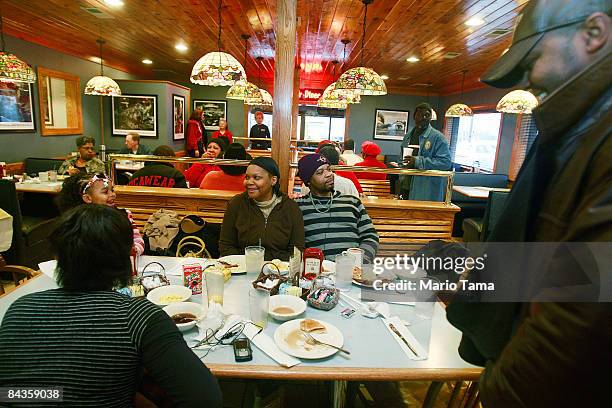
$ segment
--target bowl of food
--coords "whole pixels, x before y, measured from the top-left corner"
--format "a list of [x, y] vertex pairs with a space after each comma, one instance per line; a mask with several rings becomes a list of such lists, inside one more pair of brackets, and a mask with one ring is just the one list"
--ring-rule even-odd
[[269, 314], [275, 319], [279, 321], [287, 321], [296, 318], [306, 310], [306, 302], [297, 296], [287, 295], [275, 295], [270, 297], [269, 306]]
[[204, 309], [200, 304], [191, 302], [178, 302], [176, 303], [172, 303], [164, 307], [163, 309], [172, 319], [180, 331], [186, 331], [194, 327], [199, 319], [204, 316]]
[[180, 302], [184, 302], [190, 298], [192, 294], [191, 289], [185, 287], [180, 285], [169, 285], [156, 288], [150, 291], [147, 295], [147, 299], [153, 303], [159, 305], [164, 306], [168, 305], [172, 303]]

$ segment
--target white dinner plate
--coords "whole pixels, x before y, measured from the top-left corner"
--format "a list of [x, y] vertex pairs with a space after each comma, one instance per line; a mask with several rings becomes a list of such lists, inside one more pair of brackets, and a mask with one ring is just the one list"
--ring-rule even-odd
[[[295, 357], [306, 359], [319, 359], [328, 357], [338, 352], [335, 348], [320, 344], [310, 345], [305, 345], [305, 339], [301, 333], [300, 324], [303, 319], [295, 319], [284, 323], [277, 328], [274, 334], [274, 339], [277, 346], [284, 352]], [[343, 347], [344, 341], [342, 333], [332, 324], [317, 319], [317, 321], [326, 327], [326, 333], [322, 334], [311, 334], [316, 339], [339, 347]]]
[[245, 255], [227, 255], [229, 256], [220, 257], [219, 260], [232, 264], [238, 265], [239, 266], [230, 268], [232, 274], [246, 274], [246, 259]]

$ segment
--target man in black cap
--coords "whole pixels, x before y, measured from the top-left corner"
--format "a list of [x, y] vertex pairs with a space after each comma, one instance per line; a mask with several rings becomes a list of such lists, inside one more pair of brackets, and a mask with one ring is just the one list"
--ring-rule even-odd
[[[505, 209], [489, 239], [494, 242], [612, 242], [612, 140], [610, 136], [612, 117], [609, 109], [612, 102], [612, 52], [612, 0], [531, 0], [519, 16], [511, 48], [481, 77], [483, 82], [498, 87], [512, 87], [522, 82], [544, 100], [534, 112], [539, 134], [524, 163], [508, 199]], [[487, 366], [479, 385], [481, 399], [485, 407], [579, 406], [590, 407], [609, 405], [609, 369], [612, 364], [612, 303], [547, 302], [524, 304], [492, 303], [470, 304], [451, 303], [446, 311], [449, 321], [464, 333], [459, 353], [468, 361]], [[545, 278], [554, 280], [559, 277], [551, 268], [542, 271]]]

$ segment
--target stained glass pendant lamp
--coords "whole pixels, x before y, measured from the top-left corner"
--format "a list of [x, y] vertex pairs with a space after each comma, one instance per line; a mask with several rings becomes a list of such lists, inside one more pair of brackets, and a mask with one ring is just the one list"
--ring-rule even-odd
[[[340, 92], [335, 89], [336, 82], [332, 82], [324, 91], [322, 95], [317, 102], [317, 106], [322, 107], [329, 108], [342, 109], [346, 109], [349, 103], [353, 103], [360, 102], [360, 95], [356, 94], [351, 91]], [[334, 60], [331, 64], [334, 64], [334, 79], [336, 75], [336, 66], [338, 62]], [[353, 101], [354, 102], [349, 102], [349, 100]]]
[[[454, 117], [473, 116], [473, 113], [470, 107], [462, 103], [457, 103], [459, 104], [454, 104], [449, 107], [445, 114], [445, 117]], [[460, 100], [464, 99], [463, 98], [464, 86], [465, 75], [467, 71], [463, 71], [462, 83], [461, 88], [461, 96]]]
[[0, 38], [2, 50], [0, 53], [0, 81], [7, 82], [19, 82], [34, 83], [36, 80], [36, 75], [33, 69], [29, 65], [13, 54], [6, 52], [6, 49], [2, 23], [3, 19], [0, 12]]
[[531, 114], [533, 109], [535, 109], [539, 104], [537, 99], [531, 92], [522, 90], [514, 90], [505, 95], [498, 103], [496, 109], [499, 112], [521, 114]]
[[[254, 106], [269, 107], [273, 106], [273, 100], [270, 94], [265, 89], [259, 88], [259, 94], [257, 97], [245, 99], [244, 103], [247, 105]], [[261, 87], [261, 62], [264, 58], [260, 56], [256, 58], [258, 66], [258, 83]]]
[[362, 0], [365, 6], [363, 25], [363, 30], [361, 42], [361, 59], [360, 66], [350, 69], [342, 74], [336, 83], [335, 89], [340, 90], [352, 90], [362, 95], [385, 95], [387, 92], [385, 84], [381, 77], [372, 69], [363, 66], [364, 51], [366, 27], [367, 7], [374, 0]]
[[193, 67], [190, 79], [192, 83], [207, 86], [232, 86], [237, 81], [243, 78], [246, 82], [246, 74], [242, 65], [231, 55], [227, 53], [221, 52], [221, 36], [222, 24], [221, 16], [222, 0], [219, 0], [218, 11], [218, 51], [207, 53], [198, 60]]
[[[255, 84], [248, 82], [246, 76], [235, 82], [229, 89], [226, 95], [226, 98], [231, 99], [242, 100], [256, 98], [260, 95], [259, 89]], [[249, 35], [244, 34], [240, 37], [245, 41], [244, 56], [244, 66], [246, 66], [247, 58], [247, 45], [248, 39], [250, 39]]]
[[[336, 89], [336, 81], [327, 88], [331, 88], [325, 99], [331, 101], [336, 100], [340, 100], [348, 104], [355, 104], [361, 102], [361, 97], [360, 93], [354, 90], [342, 89]], [[343, 55], [343, 61], [346, 62], [346, 47], [351, 41], [347, 39], [343, 39], [340, 41], [344, 44]], [[334, 65], [334, 80], [336, 77], [336, 68], [338, 61], [331, 61]]]
[[113, 79], [104, 75], [102, 53], [102, 47], [105, 41], [101, 38], [96, 41], [99, 45], [100, 55], [100, 75], [92, 77], [87, 83], [84, 90], [84, 95], [118, 96], [122, 94], [120, 87]]

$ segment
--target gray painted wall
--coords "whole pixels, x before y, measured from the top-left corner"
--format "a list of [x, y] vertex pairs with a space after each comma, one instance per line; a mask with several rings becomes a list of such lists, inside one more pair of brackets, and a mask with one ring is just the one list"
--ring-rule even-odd
[[[462, 102], [470, 106], [476, 106], [489, 105], [494, 109], [500, 99], [511, 90], [488, 87], [470, 92], [464, 94], [463, 99], [459, 93], [441, 97], [440, 108], [441, 117], [445, 112], [452, 104]], [[504, 114], [502, 122], [501, 137], [497, 158], [495, 172], [502, 174], [508, 174], [514, 138], [518, 115], [514, 114]]]
[[[153, 95], [157, 96], [157, 121], [158, 137], [141, 137], [141, 144], [145, 145], [152, 150], [161, 145], [167, 145], [173, 148], [175, 151], [184, 150], [185, 140], [173, 141], [173, 111], [172, 107], [173, 99], [173, 94], [184, 96], [186, 105], [189, 106], [190, 102], [190, 91], [178, 86], [165, 82], [143, 82], [124, 80], [118, 81], [123, 94], [140, 95]], [[105, 142], [108, 149], [118, 149], [124, 147], [125, 135], [113, 135], [112, 130], [112, 114], [110, 97], [105, 102]], [[187, 121], [190, 111], [187, 107], [186, 116]]]
[[[35, 69], [40, 66], [73, 74], [80, 77], [84, 134], [95, 138], [99, 145], [100, 135], [99, 97], [83, 95], [82, 92], [88, 80], [95, 75], [99, 75], [99, 65], [88, 61], [65, 54], [31, 43], [5, 35], [8, 51], [14, 53], [29, 64]], [[40, 111], [38, 99], [38, 86], [35, 82], [32, 87], [33, 91], [32, 98], [35, 124], [36, 128], [35, 132], [0, 132], [0, 160], [8, 163], [21, 161], [27, 157], [51, 157], [64, 156], [72, 151], [76, 151], [75, 140], [77, 136], [41, 136], [40, 131]], [[105, 74], [115, 79], [122, 78], [132, 78], [130, 74], [110, 68], [105, 68]]]
[[[428, 100], [426, 96], [388, 94], [383, 96], [362, 96], [361, 103], [350, 105], [349, 114], [349, 135], [355, 142], [355, 146], [356, 152], [361, 153], [361, 145], [364, 141], [369, 140], [376, 142], [382, 149], [382, 154], [389, 155], [399, 155], [401, 141], [373, 140], [375, 124], [375, 113], [376, 109], [387, 109], [406, 110], [410, 111], [409, 123], [408, 127], [410, 131], [414, 126], [414, 122], [413, 115], [415, 106]], [[439, 118], [437, 122], [432, 122], [436, 128], [443, 126], [443, 115], [440, 115], [440, 98], [436, 96], [429, 96], [429, 102], [438, 114]]]
[[[230, 87], [213, 87], [197, 85], [198, 84], [188, 83], [181, 83], [181, 85], [191, 88], [191, 102], [188, 110], [190, 114], [193, 107], [193, 99], [204, 100], [227, 101], [227, 114], [228, 126], [233, 135], [237, 137], [245, 137], [249, 133], [245, 129], [245, 107], [242, 101], [238, 100], [226, 99], [225, 96], [229, 88]], [[208, 136], [212, 135], [212, 131], [206, 131]]]

